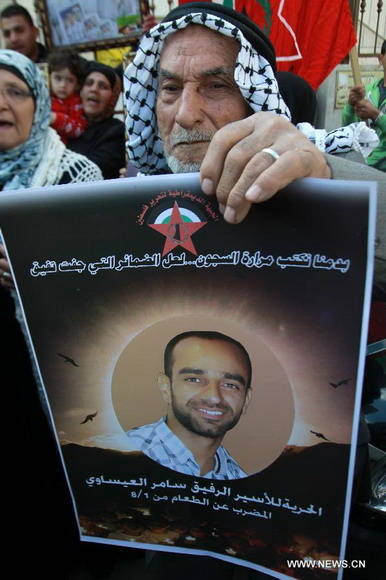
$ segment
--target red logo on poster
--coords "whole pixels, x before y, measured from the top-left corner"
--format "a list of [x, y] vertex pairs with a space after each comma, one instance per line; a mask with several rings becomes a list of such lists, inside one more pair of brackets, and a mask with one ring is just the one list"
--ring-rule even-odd
[[173, 250], [178, 246], [196, 255], [198, 255], [191, 238], [193, 234], [204, 226], [207, 222], [186, 222], [181, 215], [180, 209], [176, 201], [173, 208], [170, 219], [167, 223], [153, 224], [147, 224], [151, 227], [166, 237], [163, 252], [163, 256]]

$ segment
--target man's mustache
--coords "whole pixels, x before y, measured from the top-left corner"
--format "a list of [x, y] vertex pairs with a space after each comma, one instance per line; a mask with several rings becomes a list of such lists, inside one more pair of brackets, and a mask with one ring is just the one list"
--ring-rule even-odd
[[203, 407], [207, 408], [211, 410], [230, 411], [231, 409], [228, 405], [221, 403], [213, 403], [213, 402], [209, 400], [202, 399], [198, 401], [193, 402], [195, 403], [190, 405], [195, 408]]
[[170, 136], [170, 144], [172, 147], [183, 143], [206, 142], [211, 141], [215, 133], [214, 132], [202, 131], [198, 129], [185, 129], [181, 128], [178, 132], [172, 133]]

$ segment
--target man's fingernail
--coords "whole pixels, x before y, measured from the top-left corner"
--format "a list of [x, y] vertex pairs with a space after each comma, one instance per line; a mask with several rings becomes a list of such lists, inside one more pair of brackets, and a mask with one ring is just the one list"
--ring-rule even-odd
[[206, 178], [204, 178], [201, 184], [201, 188], [203, 192], [207, 195], [212, 195], [214, 192], [214, 188], [212, 180]]
[[231, 207], [227, 206], [223, 215], [224, 215], [224, 219], [229, 223], [234, 224], [236, 223], [236, 211], [232, 208]]
[[257, 202], [262, 194], [263, 193], [261, 188], [259, 185], [253, 184], [247, 191], [245, 195], [245, 198], [249, 201], [253, 202]]
[[224, 215], [225, 207], [223, 204], [219, 203], [218, 206], [219, 204], [219, 210], [222, 215]]

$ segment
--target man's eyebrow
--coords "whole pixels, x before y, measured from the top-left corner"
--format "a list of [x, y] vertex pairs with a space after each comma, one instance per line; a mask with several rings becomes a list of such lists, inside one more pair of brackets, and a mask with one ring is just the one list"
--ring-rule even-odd
[[237, 373], [224, 373], [224, 378], [236, 381], [240, 383], [244, 386], [246, 386], [246, 381], [243, 377], [243, 376]]
[[16, 25], [18, 26], [14, 26], [7, 29], [4, 29], [3, 32], [4, 34], [9, 33], [13, 31], [15, 32], [19, 32], [24, 30], [24, 27], [21, 25]]
[[[208, 77], [223, 76], [230, 78], [232, 77], [232, 73], [230, 69], [226, 67], [217, 67], [201, 71], [200, 76], [204, 77]], [[160, 69], [159, 74], [160, 79], [170, 79], [179, 80], [182, 78], [177, 74], [172, 72], [166, 69]]]
[[[178, 374], [181, 375], [186, 374], [203, 375], [208, 372], [207, 370], [188, 367], [184, 367], [178, 371]], [[223, 378], [230, 380], [233, 380], [238, 382], [244, 386], [246, 386], [246, 381], [243, 376], [237, 373], [230, 373], [226, 372], [222, 374]]]
[[224, 76], [229, 77], [233, 76], [229, 68], [225, 67], [215, 67], [215, 68], [202, 71], [202, 76], [206, 77], [219, 76], [223, 75]]
[[180, 77], [176, 74], [171, 72], [166, 69], [160, 69], [159, 73], [159, 77], [164, 79], [169, 78], [177, 80], [179, 80]]

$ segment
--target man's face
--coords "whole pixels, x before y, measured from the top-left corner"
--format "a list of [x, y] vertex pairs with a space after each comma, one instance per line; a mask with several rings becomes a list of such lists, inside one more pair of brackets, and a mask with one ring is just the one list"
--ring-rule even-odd
[[243, 354], [237, 346], [221, 340], [208, 340], [195, 337], [189, 337], [179, 342], [173, 350], [172, 378], [165, 377], [168, 385], [161, 388], [164, 400], [170, 404], [168, 415], [168, 423], [171, 429], [180, 436], [187, 432], [214, 439], [222, 439], [226, 432], [233, 428], [249, 404], [251, 391], [248, 387], [248, 366]]
[[201, 165], [210, 141], [217, 130], [231, 122], [245, 118], [250, 113], [247, 106], [234, 79], [234, 71], [239, 44], [236, 40], [199, 25], [192, 25], [169, 36], [163, 48], [160, 60], [159, 87], [156, 110], [159, 133], [162, 139], [166, 158], [169, 166], [174, 173], [197, 171]]
[[34, 26], [31, 26], [23, 16], [19, 15], [17, 15], [10, 17], [1, 19], [1, 26], [6, 48], [16, 51], [23, 54], [32, 60], [36, 57], [37, 49], [38, 28]]

